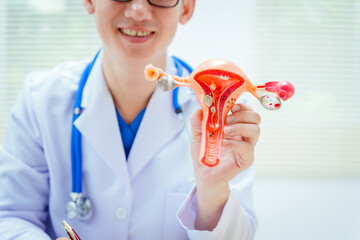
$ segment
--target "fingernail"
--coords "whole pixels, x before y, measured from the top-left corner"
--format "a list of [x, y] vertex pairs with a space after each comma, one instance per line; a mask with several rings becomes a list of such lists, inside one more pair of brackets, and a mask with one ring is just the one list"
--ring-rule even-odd
[[228, 124], [229, 124], [233, 122], [234, 120], [234, 116], [230, 115], [228, 117], [227, 115], [226, 122]]
[[227, 135], [228, 134], [232, 133], [233, 129], [233, 127], [231, 126], [226, 126], [224, 127], [224, 131]]
[[235, 104], [232, 108], [232, 112], [235, 112], [240, 110], [240, 106], [237, 104]]

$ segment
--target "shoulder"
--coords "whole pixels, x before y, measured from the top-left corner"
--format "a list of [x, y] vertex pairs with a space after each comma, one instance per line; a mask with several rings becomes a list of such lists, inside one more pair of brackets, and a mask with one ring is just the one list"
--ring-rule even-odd
[[22, 93], [24, 104], [29, 108], [29, 111], [33, 111], [40, 120], [44, 114], [52, 113], [53, 115], [58, 117], [67, 115], [71, 113], [81, 75], [89, 61], [77, 61], [75, 62], [67, 62], [60, 64], [49, 70], [45, 71], [36, 71], [32, 72], [26, 76]]
[[52, 69], [45, 71], [35, 71], [28, 74], [25, 79], [24, 88], [29, 91], [35, 93], [43, 93], [41, 92], [52, 93], [59, 92], [69, 90], [75, 87], [76, 88], [79, 81], [82, 73], [88, 62], [89, 61], [74, 61], [62, 63], [56, 66]]

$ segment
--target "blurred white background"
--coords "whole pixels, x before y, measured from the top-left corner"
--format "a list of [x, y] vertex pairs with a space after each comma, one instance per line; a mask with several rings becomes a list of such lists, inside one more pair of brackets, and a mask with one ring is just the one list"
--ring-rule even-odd
[[[230, 60], [239, 65], [254, 83], [262, 83], [268, 81], [288, 80], [295, 85], [295, 96], [283, 105], [279, 111], [268, 111], [262, 108], [250, 94], [246, 100], [262, 115], [262, 134], [256, 149], [256, 177], [254, 187], [254, 198], [259, 227], [256, 240], [302, 239], [360, 239], [360, 110], [359, 106], [360, 80], [360, 0], [229, 0], [225, 1], [197, 0], [197, 5], [193, 19], [186, 26], [180, 26], [178, 34], [170, 47], [170, 51], [195, 66], [210, 58], [220, 58]], [[0, 0], [0, 144], [3, 138], [11, 108], [21, 89], [24, 77], [29, 71], [50, 68], [63, 61], [91, 58], [101, 46], [96, 30], [93, 17], [86, 14], [82, 6], [82, 1], [64, 0]]]

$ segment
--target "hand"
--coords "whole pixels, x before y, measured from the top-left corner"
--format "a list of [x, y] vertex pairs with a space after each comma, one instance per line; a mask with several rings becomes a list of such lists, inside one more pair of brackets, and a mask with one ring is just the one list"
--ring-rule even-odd
[[221, 215], [224, 206], [227, 200], [229, 193], [229, 189], [228, 182], [240, 173], [252, 165], [254, 161], [254, 149], [260, 134], [260, 130], [259, 126], [261, 119], [259, 114], [253, 111], [250, 106], [243, 104], [235, 104], [232, 109], [232, 114], [227, 117], [224, 130], [223, 143], [221, 149], [220, 164], [214, 167], [209, 167], [201, 164], [199, 160], [199, 154], [201, 143], [201, 137], [202, 131], [201, 127], [202, 113], [200, 109], [193, 114], [191, 121], [192, 127], [191, 150], [197, 186], [198, 209], [195, 227], [200, 230], [212, 230], [216, 225]]

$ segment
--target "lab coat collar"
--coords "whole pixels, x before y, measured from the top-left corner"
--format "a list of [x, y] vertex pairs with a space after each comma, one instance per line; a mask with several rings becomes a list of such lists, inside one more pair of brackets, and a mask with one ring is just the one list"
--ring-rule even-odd
[[[168, 143], [178, 135], [180, 131], [184, 130], [178, 117], [174, 110], [172, 98], [173, 91], [165, 92], [158, 88], [157, 87], [148, 104], [141, 124], [139, 128], [128, 157], [128, 165], [130, 178], [134, 178], [163, 148], [165, 148]], [[178, 97], [180, 105], [184, 104], [194, 96], [190, 88], [181, 88]], [[175, 75], [177, 71], [172, 58], [168, 55], [165, 72]]]
[[103, 52], [101, 49], [100, 52], [89, 75], [83, 90], [83, 96], [81, 102], [81, 107], [83, 108], [87, 108], [87, 106], [93, 102], [98, 95], [104, 93], [109, 92], [109, 90], [106, 82], [105, 79], [102, 67], [103, 61]]
[[[98, 57], [90, 74], [87, 82], [84, 88], [82, 102], [83, 112], [74, 123], [83, 136], [110, 167], [115, 172], [128, 179], [136, 176], [147, 163], [177, 135], [183, 129], [179, 120], [174, 111], [172, 100], [172, 91], [168, 92], [164, 92], [157, 88], [154, 92], [148, 104], [141, 124], [134, 141], [128, 157], [128, 163], [126, 164], [124, 149], [116, 116], [115, 107], [111, 94], [107, 86], [102, 69], [103, 57], [101, 52]], [[179, 90], [179, 103], [184, 104], [193, 96], [187, 87]], [[174, 66], [172, 58], [168, 57], [166, 72], [176, 75], [176, 69]]]
[[143, 119], [133, 143], [128, 159], [128, 164], [130, 177], [132, 178], [137, 175], [146, 164], [162, 149], [179, 133], [182, 128], [178, 118], [177, 118], [172, 105], [172, 95], [168, 92], [164, 92], [157, 88], [151, 98], [144, 115]]
[[129, 179], [125, 158], [124, 150], [116, 115], [114, 102], [106, 83], [102, 68], [103, 58], [102, 52], [101, 51], [93, 67], [83, 90], [83, 97], [81, 103], [83, 109], [82, 113], [74, 123], [80, 132], [84, 140], [82, 144], [84, 147], [84, 142], [88, 142], [90, 145], [117, 175], [118, 174], [125, 179]]

